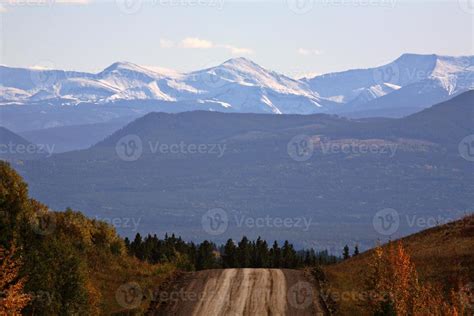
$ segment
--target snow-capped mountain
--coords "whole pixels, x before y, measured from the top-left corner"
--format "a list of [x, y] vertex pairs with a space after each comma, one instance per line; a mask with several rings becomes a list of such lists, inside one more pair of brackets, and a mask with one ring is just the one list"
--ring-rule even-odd
[[4, 106], [11, 104], [33, 104], [78, 105], [85, 103], [99, 105], [121, 103], [134, 100], [134, 106], [138, 106], [136, 100], [142, 100], [171, 103], [177, 107], [173, 111], [196, 109], [239, 112], [268, 113], [292, 113], [305, 114], [321, 112], [334, 113], [343, 113], [404, 108], [412, 112], [445, 100], [457, 94], [473, 88], [474, 68], [474, 56], [458, 57], [406, 54], [388, 64], [374, 68], [352, 70], [297, 80], [264, 68], [245, 58], [234, 58], [214, 67], [187, 73], [175, 73], [137, 65], [127, 62], [117, 62], [97, 74], [81, 72], [0, 66], [0, 104]]
[[[393, 62], [383, 66], [367, 69], [360, 69], [328, 74], [302, 80], [323, 98], [329, 99], [345, 105], [339, 108], [342, 112], [365, 111], [372, 109], [387, 109], [396, 107], [403, 108], [415, 106], [414, 111], [443, 101], [457, 94], [474, 88], [474, 56], [467, 56], [457, 57], [433, 55], [404, 54]], [[412, 101], [418, 99], [417, 103]]]
[[229, 60], [218, 66], [186, 74], [163, 74], [148, 68], [126, 62], [115, 63], [97, 74], [70, 72], [54, 70], [20, 69], [0, 66], [0, 96], [2, 103], [23, 103], [61, 98], [68, 104], [76, 104], [82, 102], [92, 102], [100, 104], [125, 100], [193, 101], [199, 104], [209, 102], [234, 111], [273, 113], [314, 113], [324, 106], [317, 93], [313, 92], [306, 83], [285, 76], [265, 69], [244, 57]]

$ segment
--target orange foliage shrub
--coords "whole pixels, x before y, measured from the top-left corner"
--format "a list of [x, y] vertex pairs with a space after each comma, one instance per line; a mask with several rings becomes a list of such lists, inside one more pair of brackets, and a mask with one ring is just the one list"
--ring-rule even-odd
[[21, 267], [21, 260], [14, 258], [16, 250], [14, 245], [12, 246], [10, 251], [6, 252], [3, 248], [0, 247], [0, 315], [21, 315], [22, 309], [31, 301], [31, 296], [24, 293], [23, 292], [24, 285], [26, 280], [18, 277], [19, 270]]
[[400, 241], [396, 245], [392, 243], [387, 246], [385, 250], [379, 246], [375, 249], [372, 261], [369, 267], [369, 272], [367, 280], [368, 289], [373, 294], [369, 303], [370, 308], [373, 313], [381, 312], [384, 306], [390, 306], [394, 312], [398, 315], [463, 315], [465, 310], [462, 302], [459, 298], [461, 295], [453, 290], [449, 299], [446, 299], [441, 289], [430, 284], [422, 284], [418, 278], [418, 274], [412, 261], [409, 255], [404, 248]]

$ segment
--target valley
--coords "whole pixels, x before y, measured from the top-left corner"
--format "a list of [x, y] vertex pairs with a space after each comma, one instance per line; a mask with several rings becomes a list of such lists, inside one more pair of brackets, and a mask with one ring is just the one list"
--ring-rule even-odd
[[[116, 224], [117, 230], [125, 236], [132, 236], [137, 232], [174, 232], [187, 239], [196, 241], [210, 237], [219, 242], [245, 234], [253, 238], [260, 236], [269, 239], [297, 239], [299, 247], [317, 247], [338, 253], [346, 243], [358, 243], [362, 249], [373, 247], [374, 240], [398, 237], [426, 228], [406, 219], [415, 215], [427, 219], [437, 218], [456, 219], [472, 211], [473, 165], [459, 155], [459, 145], [462, 139], [473, 133], [473, 92], [468, 92], [449, 101], [403, 119], [352, 119], [322, 114], [302, 116], [296, 115], [229, 114], [203, 111], [174, 114], [151, 113], [135, 121], [88, 149], [55, 155], [49, 158], [17, 161], [14, 165], [29, 183], [32, 195], [55, 209], [76, 208], [93, 218], [115, 220], [120, 223], [132, 219], [141, 224], [137, 227]], [[311, 222], [307, 228], [287, 225], [279, 229], [265, 225], [258, 228], [235, 219], [243, 218], [254, 220], [269, 216], [282, 222], [290, 217]], [[206, 213], [219, 208], [226, 217], [226, 229], [216, 235], [203, 230], [203, 219]], [[397, 230], [389, 234], [373, 226], [377, 214], [386, 209], [394, 210], [400, 219]], [[209, 148], [221, 148], [214, 155]], [[183, 152], [180, 143], [189, 146]]]

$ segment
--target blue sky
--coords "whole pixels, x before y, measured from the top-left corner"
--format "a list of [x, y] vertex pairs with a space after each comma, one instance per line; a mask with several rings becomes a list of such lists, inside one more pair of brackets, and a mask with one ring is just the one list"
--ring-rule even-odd
[[440, 1], [362, 0], [298, 0], [290, 0], [268, 1], [190, 0], [123, 0], [132, 6], [124, 6], [121, 1], [65, 0], [8, 0], [0, 7], [1, 31], [1, 64], [12, 66], [41, 66], [97, 72], [116, 61], [128, 61], [147, 66], [158, 66], [184, 71], [194, 70], [218, 64], [232, 57], [245, 56], [270, 69], [294, 76], [369, 67], [386, 63], [406, 52], [451, 55], [473, 55], [473, 31], [474, 5], [460, 0]]

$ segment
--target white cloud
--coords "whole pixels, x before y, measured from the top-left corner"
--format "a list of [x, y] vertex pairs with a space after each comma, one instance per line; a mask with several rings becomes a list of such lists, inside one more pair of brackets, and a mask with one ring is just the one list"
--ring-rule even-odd
[[175, 43], [171, 40], [166, 39], [162, 38], [161, 40], [160, 38], [159, 44], [160, 42], [160, 47], [163, 48], [173, 48], [175, 45]]
[[245, 55], [254, 53], [252, 49], [240, 47], [235, 46], [226, 44], [217, 44], [212, 42], [212, 41], [196, 37], [187, 37], [180, 41], [179, 41], [177, 45], [174, 41], [164, 38], [160, 39], [160, 47], [167, 49], [177, 47], [188, 49], [224, 49], [228, 51], [234, 55]]
[[0, 13], [4, 13], [8, 11], [6, 9], [1, 3], [0, 5]]
[[313, 49], [299, 48], [297, 52], [301, 55], [307, 56], [312, 55], [321, 55], [322, 53], [323, 52], [317, 49]]
[[190, 37], [183, 39], [180, 44], [180, 46], [184, 48], [199, 49], [206, 49], [213, 48], [214, 44], [210, 41], [194, 37]]
[[230, 45], [220, 45], [220, 47], [222, 47], [230, 51], [232, 54], [237, 55], [242, 55], [253, 54], [253, 50], [246, 48], [241, 48]]

